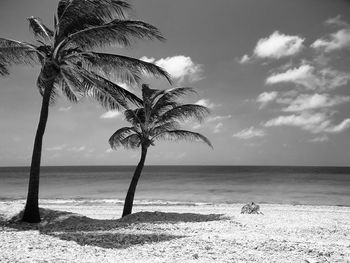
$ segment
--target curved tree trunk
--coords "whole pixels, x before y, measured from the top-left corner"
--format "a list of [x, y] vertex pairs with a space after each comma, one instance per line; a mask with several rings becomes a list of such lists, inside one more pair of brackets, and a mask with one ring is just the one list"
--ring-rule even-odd
[[39, 185], [40, 169], [42, 146], [42, 141], [45, 130], [48, 117], [50, 98], [53, 87], [54, 79], [52, 75], [50, 79], [46, 79], [47, 81], [42, 100], [42, 103], [39, 121], [34, 142], [31, 164], [28, 191], [25, 209], [23, 214], [22, 221], [32, 223], [37, 223], [41, 221], [40, 216], [38, 203], [39, 195]]
[[143, 146], [142, 145], [141, 156], [140, 160], [136, 168], [131, 182], [125, 199], [124, 207], [122, 217], [123, 217], [132, 213], [132, 210], [134, 198], [136, 187], [142, 171], [145, 162], [147, 151], [147, 147]]

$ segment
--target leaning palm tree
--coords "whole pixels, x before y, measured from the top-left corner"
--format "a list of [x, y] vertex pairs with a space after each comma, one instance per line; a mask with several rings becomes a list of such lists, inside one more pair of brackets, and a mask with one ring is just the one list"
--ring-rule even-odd
[[44, 24], [39, 18], [33, 17], [28, 18], [30, 28], [34, 34], [35, 44], [0, 38], [0, 75], [8, 75], [10, 66], [17, 64], [37, 64], [41, 66], [41, 71], [37, 80], [37, 86], [42, 98], [41, 112], [34, 143], [30, 172], [29, 186], [26, 204], [22, 220], [28, 222], [40, 222], [40, 217], [38, 204], [39, 188], [39, 179], [42, 145], [42, 141], [48, 117], [49, 106], [60, 93], [64, 95], [72, 102], [76, 102], [84, 95], [91, 96], [108, 109], [118, 109], [122, 107], [127, 107], [127, 102], [141, 103], [141, 100], [112, 81], [116, 80], [131, 85], [137, 85], [143, 73], [159, 77], [165, 77], [170, 81], [167, 73], [162, 69], [150, 63], [144, 62], [133, 58], [115, 54], [110, 54], [92, 51], [96, 48], [100, 49], [111, 45], [128, 46], [134, 38], [144, 39], [143, 38], [163, 40], [162, 34], [153, 26], [144, 22], [126, 19], [125, 11], [130, 7], [128, 3], [122, 0], [59, 0], [57, 12], [54, 16], [54, 25], [53, 30]]
[[208, 108], [200, 105], [192, 104], [181, 104], [176, 100], [180, 96], [196, 92], [191, 88], [186, 87], [180, 88], [176, 88], [168, 90], [162, 90], [150, 89], [148, 85], [142, 84], [142, 97], [143, 103], [141, 107], [134, 110], [130, 109], [124, 110], [125, 119], [131, 123], [132, 127], [124, 127], [118, 130], [109, 138], [109, 144], [114, 150], [120, 146], [133, 149], [141, 147], [141, 158], [136, 168], [125, 199], [124, 207], [122, 217], [131, 214], [132, 210], [135, 192], [137, 184], [144, 166], [148, 148], [153, 145], [156, 140], [164, 139], [171, 140], [178, 140], [201, 141], [212, 147], [210, 141], [202, 134], [180, 129], [180, 122], [192, 118], [202, 121], [209, 112]]

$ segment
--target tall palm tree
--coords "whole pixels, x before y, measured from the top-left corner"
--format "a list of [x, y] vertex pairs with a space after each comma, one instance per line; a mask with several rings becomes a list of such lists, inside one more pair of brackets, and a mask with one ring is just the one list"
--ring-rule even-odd
[[132, 127], [124, 127], [116, 131], [109, 139], [109, 143], [114, 150], [120, 146], [133, 149], [141, 147], [141, 158], [136, 168], [125, 199], [124, 207], [122, 217], [131, 214], [132, 210], [135, 192], [137, 184], [144, 166], [148, 148], [154, 145], [154, 142], [161, 139], [170, 140], [202, 141], [212, 147], [211, 143], [206, 137], [201, 134], [186, 130], [180, 129], [180, 122], [194, 117], [197, 121], [202, 121], [209, 112], [208, 108], [200, 105], [192, 104], [182, 104], [177, 101], [178, 97], [195, 92], [192, 88], [185, 87], [181, 88], [176, 88], [168, 90], [162, 90], [150, 89], [148, 85], [142, 84], [142, 106], [134, 110], [130, 109], [124, 110], [125, 119], [131, 123]]
[[108, 109], [118, 109], [122, 107], [127, 107], [127, 102], [141, 103], [141, 100], [134, 95], [110, 80], [115, 79], [134, 86], [139, 83], [142, 74], [148, 74], [159, 77], [165, 77], [170, 81], [167, 73], [162, 69], [152, 64], [133, 58], [115, 54], [110, 54], [91, 51], [97, 48], [101, 48], [112, 45], [123, 46], [128, 46], [134, 38], [144, 39], [143, 38], [163, 40], [162, 34], [153, 26], [144, 22], [126, 19], [125, 11], [130, 8], [129, 4], [122, 0], [59, 0], [57, 12], [54, 16], [54, 25], [53, 30], [47, 26], [37, 17], [28, 18], [30, 28], [36, 40], [35, 44], [8, 39], [0, 38], [0, 75], [8, 75], [10, 66], [17, 64], [39, 64], [42, 68], [37, 80], [37, 86], [42, 98], [42, 103], [39, 122], [35, 138], [32, 157], [28, 192], [26, 204], [22, 220], [26, 222], [40, 222], [40, 217], [38, 204], [40, 164], [41, 159], [42, 141], [48, 116], [49, 106], [60, 93], [64, 95], [72, 102], [76, 102], [84, 95], [91, 96]]

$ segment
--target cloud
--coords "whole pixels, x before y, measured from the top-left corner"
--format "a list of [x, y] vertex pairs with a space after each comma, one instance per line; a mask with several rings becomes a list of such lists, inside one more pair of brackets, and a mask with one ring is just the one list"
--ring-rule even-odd
[[191, 57], [180, 55], [177, 56], [162, 58], [156, 61], [154, 58], [142, 57], [139, 59], [148, 62], [153, 63], [160, 67], [164, 68], [172, 77], [182, 82], [187, 78], [189, 82], [194, 82], [203, 79], [202, 73], [203, 71], [203, 66], [192, 61]]
[[68, 145], [66, 144], [63, 144], [54, 146], [50, 147], [47, 147], [46, 150], [49, 151], [60, 151], [65, 149]]
[[201, 99], [196, 102], [195, 103], [195, 104], [203, 106], [211, 109], [218, 106], [219, 105], [217, 105], [213, 103], [208, 99]]
[[276, 73], [269, 76], [266, 80], [266, 84], [289, 83], [293, 83], [297, 85], [300, 85], [308, 89], [313, 90], [317, 89], [324, 90], [328, 90], [345, 85], [350, 81], [350, 74], [327, 68], [317, 71], [314, 66], [306, 64], [302, 64], [300, 67], [293, 68], [281, 73]]
[[315, 49], [322, 50], [327, 53], [345, 48], [349, 48], [350, 46], [350, 29], [342, 29], [332, 34], [326, 38], [317, 39], [316, 41], [311, 44], [311, 47]]
[[110, 119], [119, 117], [121, 114], [121, 112], [112, 110], [108, 111], [101, 115], [100, 118], [105, 119]]
[[315, 93], [317, 94], [300, 94], [299, 96], [292, 100], [288, 102], [289, 106], [283, 109], [282, 110], [282, 111], [289, 112], [296, 112], [320, 108], [327, 108], [331, 107], [348, 102], [350, 101], [350, 97], [348, 96], [333, 96], [333, 97], [328, 94], [321, 94]]
[[305, 39], [298, 36], [294, 36], [282, 34], [275, 30], [268, 38], [263, 38], [258, 41], [254, 50], [254, 56], [261, 58], [267, 58], [278, 59], [283, 57], [292, 56], [300, 52], [304, 47], [303, 43]]
[[140, 60], [150, 63], [153, 63], [155, 60], [156, 59], [152, 57], [150, 58], [149, 58], [145, 56], [141, 57]]
[[348, 22], [347, 24], [343, 19], [342, 21], [341, 15], [337, 15], [336, 17], [330, 18], [325, 21], [325, 24], [328, 25], [334, 25], [344, 27], [349, 26]]
[[316, 137], [310, 140], [310, 142], [316, 142], [314, 143], [319, 142], [324, 142], [329, 140], [329, 139], [327, 135], [322, 135], [317, 137]]
[[229, 119], [233, 116], [229, 115], [225, 115], [223, 116], [217, 115], [219, 116], [215, 116], [209, 117], [207, 118], [207, 122], [211, 122], [227, 119]]
[[253, 127], [248, 128], [244, 129], [239, 132], [235, 134], [232, 136], [241, 139], [245, 139], [243, 140], [251, 139], [255, 137], [263, 137], [267, 134], [261, 129], [257, 129]]
[[246, 54], [244, 55], [243, 55], [241, 59], [239, 61], [240, 64], [245, 64], [249, 62], [250, 61], [250, 57]]
[[70, 109], [71, 111], [72, 106], [67, 106], [69, 107], [62, 107], [58, 108], [58, 111], [65, 112], [69, 111]]
[[278, 94], [278, 92], [274, 91], [270, 92], [264, 92], [260, 94], [256, 100], [256, 102], [260, 103], [261, 104], [260, 107], [261, 108], [265, 107], [267, 104], [273, 101], [277, 98]]
[[272, 119], [268, 121], [264, 124], [265, 127], [282, 126], [292, 126], [297, 127], [315, 134], [320, 133], [339, 133], [346, 130], [350, 127], [350, 119], [344, 119], [341, 123], [337, 125], [333, 125], [330, 120], [326, 113], [315, 113], [311, 114], [310, 112], [301, 112], [303, 113], [284, 116], [280, 116], [276, 118]]
[[109, 153], [108, 154], [113, 152], [115, 151], [111, 148], [109, 148], [105, 150], [105, 153]]
[[[87, 146], [81, 146], [79, 147], [73, 147], [67, 148], [67, 151], [74, 152], [81, 152], [87, 150], [86, 147]], [[90, 150], [89, 151], [90, 153]]]
[[219, 123], [215, 125], [213, 132], [216, 133], [220, 133], [223, 126], [223, 124], [224, 123], [220, 122]]

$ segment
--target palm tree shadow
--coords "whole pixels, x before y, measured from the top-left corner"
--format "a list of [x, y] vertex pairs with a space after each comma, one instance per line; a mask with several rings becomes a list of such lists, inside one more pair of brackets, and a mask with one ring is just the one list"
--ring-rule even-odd
[[[206, 215], [202, 214], [186, 213], [145, 212], [140, 212], [118, 219], [103, 220], [91, 218], [74, 213], [41, 208], [39, 213], [43, 216], [40, 224], [34, 224], [24, 223], [20, 221], [22, 212], [8, 220], [0, 217], [0, 226], [5, 227], [9, 231], [17, 231], [38, 230], [41, 234], [48, 235], [67, 241], [73, 241], [82, 246], [89, 245], [104, 248], [112, 248], [121, 249], [136, 245], [142, 245], [148, 243], [162, 242], [187, 237], [183, 235], [172, 235], [167, 232], [157, 229], [157, 232], [152, 232], [152, 230], [142, 231], [144, 223], [153, 224], [172, 223], [174, 224], [182, 222], [204, 222], [222, 220], [227, 219], [220, 214], [214, 214]], [[135, 224], [140, 226], [135, 228]]]

